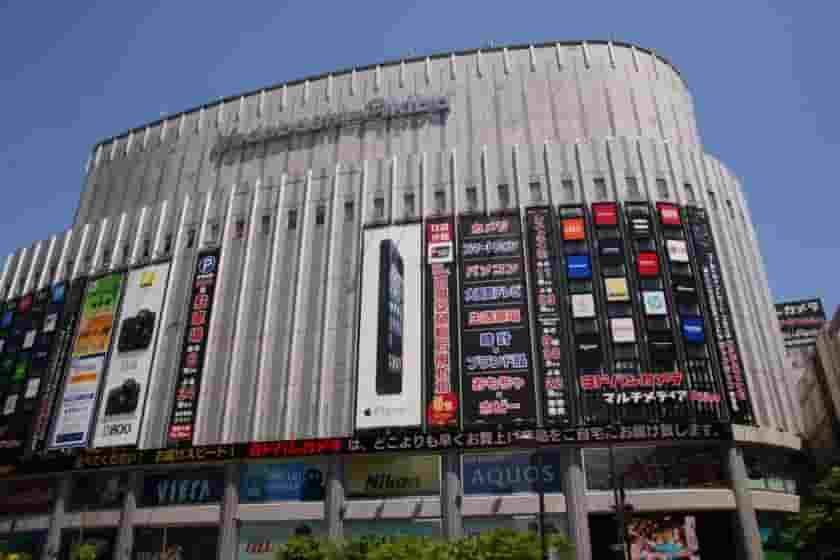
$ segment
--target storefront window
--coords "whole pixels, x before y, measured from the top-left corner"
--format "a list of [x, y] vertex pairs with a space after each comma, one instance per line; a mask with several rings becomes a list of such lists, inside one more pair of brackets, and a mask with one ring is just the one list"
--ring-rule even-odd
[[240, 527], [239, 531], [237, 560], [273, 560], [282, 545], [294, 536], [310, 536], [316, 538], [323, 538], [328, 533], [326, 524], [322, 520], [308, 521], [302, 521], [254, 524], [247, 524]]
[[795, 532], [796, 524], [794, 519], [788, 514], [777, 512], [756, 511], [756, 513], [760, 536], [765, 559], [770, 560], [786, 560], [795, 558]]
[[494, 453], [465, 455], [462, 459], [462, 481], [465, 495], [504, 495], [535, 492], [539, 491], [542, 483], [542, 490], [547, 493], [562, 493], [562, 479], [561, 456], [555, 453], [544, 453], [539, 457], [532, 453]]
[[121, 509], [128, 484], [129, 478], [127, 473], [96, 473], [80, 475], [74, 478], [68, 506], [69, 511], [86, 511], [108, 509]]
[[[135, 529], [133, 560], [159, 560], [163, 558], [172, 558], [180, 560], [202, 560], [216, 558], [217, 554], [219, 535], [219, 527], [161, 527], [157, 528], [145, 527]], [[109, 555], [101, 558], [110, 558]]]
[[[721, 458], [721, 448], [714, 446], [664, 446], [660, 447], [614, 447], [616, 474], [623, 477], [625, 489], [671, 489], [694, 488], [718, 488], [727, 486]], [[611, 490], [609, 450], [605, 448], [585, 449], [584, 458], [588, 490], [603, 491]]]
[[74, 552], [80, 544], [89, 546], [95, 553], [97, 558], [112, 558], [114, 553], [117, 535], [117, 531], [115, 527], [112, 529], [86, 529], [82, 532], [77, 529], [67, 529], [62, 532], [61, 542], [58, 559], [61, 560], [70, 560], [75, 556]]
[[325, 494], [326, 467], [323, 461], [282, 461], [260, 464], [248, 464], [243, 466], [240, 482], [240, 503], [258, 503], [270, 501], [323, 501]]
[[428, 519], [384, 520], [383, 519], [348, 521], [344, 522], [344, 536], [348, 539], [358, 538], [368, 536], [390, 537], [403, 536], [416, 536], [442, 538], [441, 519]]
[[10, 554], [27, 554], [34, 560], [40, 559], [42, 549], [47, 537], [47, 531], [43, 531], [21, 532], [0, 535], [0, 556], [5, 557]]
[[797, 478], [799, 473], [795, 453], [773, 448], [744, 448], [743, 453], [748, 476], [750, 489], [772, 491], [793, 494], [797, 494]]
[[[464, 519], [464, 535], [469, 536], [477, 535], [485, 532], [503, 528], [519, 531], [538, 531], [538, 525], [537, 514], [532, 515], [503, 516], [493, 517], [473, 517]], [[566, 534], [568, 520], [566, 514], [547, 514], [543, 517], [547, 534], [556, 533]]]
[[346, 494], [348, 498], [394, 498], [440, 494], [440, 456], [406, 455], [372, 455], [350, 457], [345, 466]]

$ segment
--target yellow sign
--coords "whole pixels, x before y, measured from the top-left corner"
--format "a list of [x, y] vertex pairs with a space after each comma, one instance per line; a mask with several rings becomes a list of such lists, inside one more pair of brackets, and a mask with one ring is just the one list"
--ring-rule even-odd
[[627, 283], [625, 278], [606, 278], [605, 283], [607, 301], [612, 302], [622, 302], [629, 301], [629, 297]]
[[397, 497], [440, 494], [440, 461], [438, 456], [403, 455], [403, 456], [360, 456], [350, 457], [346, 465], [347, 496], [353, 498], [370, 498]]

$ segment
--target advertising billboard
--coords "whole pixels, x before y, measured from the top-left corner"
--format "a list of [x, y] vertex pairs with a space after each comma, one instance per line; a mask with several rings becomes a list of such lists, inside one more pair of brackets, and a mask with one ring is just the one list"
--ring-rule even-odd
[[102, 382], [105, 363], [120, 299], [124, 277], [122, 273], [113, 273], [88, 282], [81, 306], [81, 316], [72, 352], [69, 370], [64, 380], [61, 402], [57, 410], [54, 422], [51, 448], [85, 447], [88, 442], [98, 396]]
[[777, 303], [775, 306], [781, 329], [786, 349], [802, 348], [809, 349], [815, 348], [817, 336], [825, 323], [826, 317], [821, 299], [813, 297], [813, 299], [784, 302]]
[[87, 444], [90, 428], [105, 362], [105, 357], [101, 355], [87, 358], [72, 358], [65, 382], [64, 390], [60, 404], [57, 410], [52, 439], [51, 448], [83, 447]]
[[219, 469], [203, 469], [205, 470], [172, 471], [144, 476], [142, 492], [139, 505], [146, 507], [154, 507], [180, 505], [193, 505], [221, 503], [224, 492], [224, 472]]
[[52, 299], [45, 322], [44, 331], [56, 327], [49, 334], [53, 339], [45, 372], [39, 384], [39, 394], [36, 398], [28, 423], [29, 431], [25, 452], [27, 454], [42, 450], [48, 443], [50, 422], [56, 401], [59, 396], [67, 359], [71, 350], [75, 327], [81, 311], [81, 304], [85, 291], [86, 283], [83, 278], [70, 284], [60, 283], [52, 287]]
[[[568, 380], [564, 371], [564, 350], [567, 346], [562, 327], [557, 286], [557, 267], [558, 258], [554, 228], [554, 220], [548, 208], [532, 208], [527, 211], [527, 236], [531, 285], [531, 295], [534, 312], [534, 321], [537, 355], [538, 379], [542, 386], [544, 419], [548, 422], [568, 423], [570, 419], [567, 390]], [[575, 300], [579, 312], [586, 312], [588, 301]], [[591, 311], [594, 313], [594, 302]]]
[[200, 391], [200, 385], [208, 337], [209, 325], [218, 275], [219, 259], [219, 249], [199, 253], [191, 293], [187, 327], [185, 332], [176, 384], [176, 390], [167, 437], [172, 442], [192, 441], [195, 419]]
[[[701, 275], [712, 328], [717, 346], [726, 394], [727, 394], [733, 421], [737, 423], [753, 423], [752, 405], [749, 396], [747, 383], [724, 283], [721, 268], [707, 215], [703, 209], [688, 206], [685, 210], [691, 242]], [[684, 334], [686, 338], [702, 336], [702, 318], [699, 324], [684, 324]]]
[[88, 286], [82, 306], [82, 315], [77, 336], [72, 353], [72, 358], [77, 358], [106, 353], [110, 344], [115, 316], [117, 312], [123, 277], [122, 273], [115, 273], [93, 280]]
[[365, 230], [362, 269], [362, 296], [361, 300], [357, 380], [356, 427], [360, 430], [393, 427], [409, 427], [422, 425], [421, 337], [422, 333], [421, 297], [422, 267], [421, 237], [422, 227], [418, 223]]
[[326, 477], [324, 465], [318, 461], [286, 461], [260, 464], [246, 464], [242, 471], [240, 485], [240, 503], [258, 503], [272, 501], [323, 501], [325, 496], [325, 483]]
[[359, 456], [350, 458], [345, 465], [346, 492], [348, 498], [382, 498], [427, 495], [437, 495], [440, 491], [440, 455], [388, 455], [386, 456]]
[[[427, 297], [426, 302], [427, 348], [427, 406], [426, 421], [430, 429], [457, 428], [460, 424], [460, 382], [458, 353], [457, 270], [455, 259], [455, 226], [451, 218], [426, 222], [426, 275]], [[474, 276], [501, 274], [505, 271], [473, 270]]]
[[687, 515], [671, 514], [631, 518], [627, 523], [626, 529], [631, 560], [641, 560], [653, 558], [685, 558], [693, 560], [700, 560], [700, 549], [696, 526], [695, 516]]
[[104, 395], [99, 407], [98, 419], [93, 442], [95, 447], [137, 444], [151, 368], [159, 329], [161, 310], [166, 289], [170, 264], [164, 263], [133, 270], [128, 274], [121, 310], [121, 318], [116, 334], [116, 344], [110, 358], [105, 378]]
[[541, 491], [559, 493], [563, 492], [562, 483], [562, 469], [561, 454], [545, 453], [542, 457], [542, 465], [538, 464], [533, 454], [527, 453], [515, 453], [513, 454], [484, 454], [464, 455], [462, 466], [463, 491], [465, 495], [483, 494], [488, 495], [503, 495]]
[[[522, 230], [519, 215], [473, 216], [461, 218], [460, 225], [461, 280], [459, 289], [462, 319], [461, 331], [463, 422], [464, 426], [512, 424], [537, 421], [536, 398], [532, 362], [528, 303], [523, 262]], [[506, 278], [476, 278], [469, 273], [471, 268], [490, 267], [501, 264], [512, 271]]]

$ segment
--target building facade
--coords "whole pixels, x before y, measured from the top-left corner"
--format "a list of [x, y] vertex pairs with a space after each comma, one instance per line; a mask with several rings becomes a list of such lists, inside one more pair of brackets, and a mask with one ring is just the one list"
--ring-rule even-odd
[[814, 337], [813, 350], [808, 356], [803, 365], [803, 373], [798, 383], [799, 397], [803, 415], [803, 441], [818, 460], [829, 460], [833, 458], [840, 441], [840, 382], [840, 341], [837, 336], [840, 331], [840, 313], [835, 312], [834, 316]]
[[[612, 488], [620, 478], [635, 509], [629, 527], [634, 555], [659, 533], [679, 528], [683, 547], [760, 558], [760, 539], [781, 513], [799, 509], [790, 458], [799, 450], [797, 402], [784, 375], [784, 350], [758, 243], [739, 180], [702, 147], [685, 79], [665, 58], [632, 44], [594, 41], [517, 46], [441, 54], [331, 73], [227, 98], [135, 129], [95, 145], [72, 229], [10, 254], [0, 277], [4, 380], [0, 436], [8, 464], [6, 532], [48, 554], [67, 554], [75, 539], [89, 539], [127, 559], [179, 545], [186, 557], [261, 558], [301, 526], [330, 537], [377, 533], [463, 534], [497, 526], [530, 526], [543, 492], [548, 520], [576, 540], [578, 558], [603, 557], [614, 538]], [[618, 470], [610, 475], [610, 448]]]

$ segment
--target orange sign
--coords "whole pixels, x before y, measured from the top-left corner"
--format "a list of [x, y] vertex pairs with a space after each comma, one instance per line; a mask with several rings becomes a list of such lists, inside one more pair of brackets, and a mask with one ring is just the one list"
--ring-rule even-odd
[[580, 217], [576, 218], [568, 218], [562, 220], [562, 224], [563, 240], [585, 240], [585, 228], [584, 219]]

